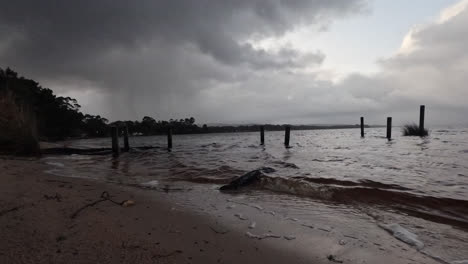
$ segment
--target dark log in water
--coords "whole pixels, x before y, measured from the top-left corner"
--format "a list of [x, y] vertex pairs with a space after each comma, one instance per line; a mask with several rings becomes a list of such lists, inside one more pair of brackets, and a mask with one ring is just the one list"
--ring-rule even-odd
[[220, 186], [220, 190], [235, 190], [246, 186], [251, 185], [259, 181], [264, 175], [264, 173], [271, 173], [276, 171], [272, 168], [267, 167], [263, 167], [263, 168], [251, 171], [245, 174], [234, 180], [228, 184], [221, 187]]

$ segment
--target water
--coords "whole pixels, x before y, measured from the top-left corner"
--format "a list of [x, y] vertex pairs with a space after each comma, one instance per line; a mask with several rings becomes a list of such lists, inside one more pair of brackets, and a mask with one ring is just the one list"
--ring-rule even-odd
[[[273, 168], [276, 172], [264, 174], [260, 182], [239, 191], [259, 203], [274, 204], [293, 215], [304, 216], [312, 203], [323, 203], [329, 218], [350, 210], [370, 217], [382, 224], [400, 223], [415, 230], [434, 251], [447, 252], [446, 246], [436, 246], [437, 234], [450, 233], [448, 244], [457, 244], [458, 248], [451, 247], [450, 255], [460, 252], [460, 258], [467, 254], [468, 234], [468, 148], [468, 128], [433, 129], [427, 138], [402, 137], [400, 131], [394, 128], [392, 141], [385, 140], [385, 128], [366, 129], [366, 137], [361, 139], [359, 129], [295, 131], [291, 131], [291, 149], [283, 146], [284, 132], [265, 132], [265, 146], [259, 146], [260, 133], [238, 133], [191, 135], [174, 135], [172, 152], [166, 150], [166, 137], [161, 136], [129, 138], [131, 146], [160, 146], [150, 150], [134, 150], [115, 159], [109, 156], [91, 156], [81, 155], [44, 157], [43, 162], [50, 164], [52, 168], [49, 173], [74, 177], [90, 178], [117, 183], [139, 186], [170, 186], [166, 189], [183, 190], [206, 188], [202, 193], [211, 191], [250, 171], [265, 167]], [[66, 142], [70, 147], [110, 147], [110, 138], [100, 139], [90, 139]]]
[[[385, 133], [384, 129], [376, 128], [366, 130], [366, 138], [360, 139], [358, 129], [329, 130], [292, 131], [291, 149], [287, 149], [282, 145], [284, 132], [267, 132], [265, 146], [259, 146], [259, 133], [243, 133], [188, 135], [174, 135], [174, 149], [170, 152], [165, 151], [166, 138], [162, 136], [146, 137], [136, 137], [130, 139], [132, 146], [161, 145], [160, 149], [141, 151], [122, 155], [117, 163], [109, 157], [94, 157], [80, 161], [84, 169], [103, 170], [112, 169], [118, 175], [134, 176], [136, 181], [153, 179], [156, 174], [158, 178], [189, 180], [206, 179], [222, 182], [260, 167], [272, 167], [278, 171], [274, 175], [288, 178], [293, 177], [322, 178], [356, 182], [369, 181], [404, 187], [418, 194], [436, 197], [468, 200], [468, 129], [433, 130], [429, 138], [409, 137], [401, 137], [399, 131], [394, 131], [394, 139], [389, 142], [382, 137]], [[72, 147], [109, 147], [111, 141], [107, 139], [90, 139], [71, 142]]]

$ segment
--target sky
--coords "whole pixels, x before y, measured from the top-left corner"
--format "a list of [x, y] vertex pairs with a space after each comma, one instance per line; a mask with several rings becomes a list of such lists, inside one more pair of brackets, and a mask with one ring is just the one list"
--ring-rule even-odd
[[0, 0], [0, 68], [10, 67], [26, 77], [35, 79], [58, 94], [77, 98], [85, 113], [102, 115], [112, 120], [139, 120], [146, 115], [161, 119], [195, 117], [197, 123], [220, 124], [281, 123], [302, 124], [355, 124], [362, 115], [369, 124], [384, 124], [387, 116], [392, 116], [396, 125], [418, 121], [419, 105], [426, 104], [426, 125], [466, 125], [468, 86], [468, 51], [468, 0], [235, 0], [169, 0], [151, 1], [102, 0], [98, 1], [20, 0], [12, 1]]

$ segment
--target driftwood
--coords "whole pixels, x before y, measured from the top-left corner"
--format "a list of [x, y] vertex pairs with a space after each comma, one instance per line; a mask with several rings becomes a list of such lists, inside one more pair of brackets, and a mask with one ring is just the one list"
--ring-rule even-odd
[[8, 209], [0, 211], [0, 216], [2, 216], [8, 213], [16, 211], [22, 208], [22, 206], [18, 206]]
[[92, 207], [100, 203], [105, 201], [109, 201], [117, 205], [126, 207], [134, 204], [134, 202], [130, 200], [125, 200], [121, 202], [117, 202], [111, 199], [109, 193], [106, 191], [104, 191], [101, 195], [101, 199], [95, 201], [91, 203], [85, 205], [74, 212], [70, 217], [71, 219], [75, 219], [79, 214], [81, 212], [85, 209], [89, 207]]
[[164, 258], [172, 256], [178, 254], [183, 253], [183, 251], [181, 250], [175, 250], [175, 251], [165, 254], [159, 254], [153, 255], [153, 257], [151, 258], [155, 259]]

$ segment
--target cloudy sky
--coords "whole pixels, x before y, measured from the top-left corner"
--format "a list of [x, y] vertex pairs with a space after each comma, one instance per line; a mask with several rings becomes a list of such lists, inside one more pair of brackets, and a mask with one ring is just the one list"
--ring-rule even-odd
[[370, 124], [384, 123], [387, 116], [393, 116], [396, 125], [417, 120], [419, 104], [427, 104], [427, 124], [468, 124], [468, 48], [468, 0], [213, 0], [97, 0], [66, 1], [56, 0], [0, 0], [0, 68], [10, 66], [21, 74], [39, 81], [43, 86], [52, 88], [56, 93], [77, 98], [86, 113], [100, 114], [112, 120], [121, 119], [140, 120], [145, 114], [160, 119], [195, 117], [199, 123], [343, 123], [354, 124], [364, 115]]

